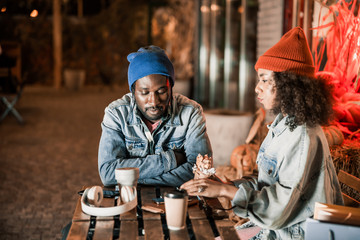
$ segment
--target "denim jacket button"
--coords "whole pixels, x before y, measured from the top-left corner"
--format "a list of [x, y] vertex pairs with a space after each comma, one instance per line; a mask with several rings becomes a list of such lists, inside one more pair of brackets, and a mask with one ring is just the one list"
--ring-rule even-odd
[[270, 169], [269, 171], [268, 169], [268, 174], [271, 174], [272, 173], [272, 169]]

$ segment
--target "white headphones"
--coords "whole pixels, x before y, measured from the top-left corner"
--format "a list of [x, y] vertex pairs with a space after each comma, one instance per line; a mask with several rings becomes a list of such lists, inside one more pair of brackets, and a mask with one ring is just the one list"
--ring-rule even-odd
[[90, 188], [86, 188], [83, 194], [81, 199], [81, 203], [82, 211], [88, 215], [97, 216], [112, 216], [119, 215], [131, 210], [137, 206], [137, 194], [136, 187], [126, 186], [121, 186], [120, 197], [118, 202], [118, 206], [110, 207], [101, 207], [101, 203], [103, 199], [103, 191], [102, 187], [98, 186], [94, 186]]

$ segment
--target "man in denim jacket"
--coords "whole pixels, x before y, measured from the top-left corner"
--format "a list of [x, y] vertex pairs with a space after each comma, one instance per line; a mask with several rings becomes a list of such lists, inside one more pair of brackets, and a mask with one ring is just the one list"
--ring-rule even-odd
[[128, 70], [128, 82], [131, 93], [126, 94], [120, 99], [113, 102], [106, 108], [102, 124], [102, 133], [99, 146], [98, 159], [99, 174], [104, 185], [111, 185], [116, 184], [114, 172], [116, 168], [135, 167], [139, 168], [140, 172], [138, 183], [143, 184], [178, 186], [193, 178], [192, 168], [199, 153], [212, 155], [210, 143], [206, 131], [206, 127], [202, 107], [197, 103], [180, 94], [173, 94], [172, 89], [175, 81], [173, 65], [161, 48], [154, 46], [141, 48], [136, 52], [129, 54], [127, 58], [130, 63]]

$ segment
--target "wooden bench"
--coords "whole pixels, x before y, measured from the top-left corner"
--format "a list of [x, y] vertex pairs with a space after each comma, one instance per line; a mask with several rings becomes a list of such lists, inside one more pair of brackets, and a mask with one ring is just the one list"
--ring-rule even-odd
[[[340, 183], [342, 183], [347, 186], [353, 189], [358, 193], [356, 194], [360, 194], [360, 179], [342, 170], [340, 170], [338, 174], [338, 178]], [[355, 199], [351, 197], [347, 194], [342, 191], [342, 193], [344, 201], [345, 206], [358, 207], [360, 207], [360, 202]]]

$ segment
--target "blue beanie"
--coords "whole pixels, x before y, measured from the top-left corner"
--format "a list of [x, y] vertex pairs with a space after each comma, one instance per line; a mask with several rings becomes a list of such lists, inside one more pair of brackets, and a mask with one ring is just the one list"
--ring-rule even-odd
[[130, 53], [127, 57], [127, 59], [130, 63], [128, 69], [128, 78], [129, 88], [131, 92], [131, 86], [139, 79], [152, 74], [158, 74], [167, 76], [172, 87], [173, 87], [175, 78], [174, 75], [174, 70], [173, 66], [171, 62], [167, 56], [164, 50], [156, 46], [150, 45], [152, 46], [144, 47], [140, 48], [137, 52]]

